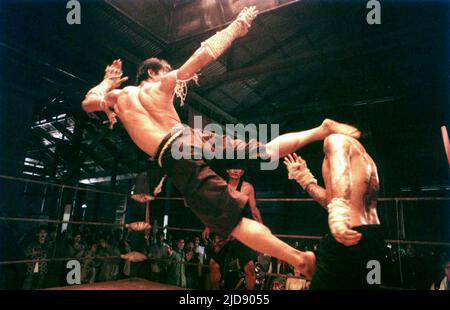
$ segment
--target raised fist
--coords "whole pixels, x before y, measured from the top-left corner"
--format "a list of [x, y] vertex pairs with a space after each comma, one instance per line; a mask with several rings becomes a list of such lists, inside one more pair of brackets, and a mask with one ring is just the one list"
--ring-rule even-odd
[[109, 81], [107, 82], [111, 83], [111, 88], [116, 88], [120, 86], [124, 81], [128, 80], [128, 77], [124, 77], [122, 78], [123, 73], [122, 70], [122, 63], [120, 59], [116, 59], [118, 60], [114, 60], [112, 64], [106, 67], [105, 71], [104, 80]]
[[236, 19], [237, 21], [241, 21], [245, 23], [248, 28], [252, 27], [251, 26], [251, 24], [256, 17], [259, 12], [254, 5], [250, 7], [243, 7], [245, 8], [241, 11]]
[[237, 33], [238, 37], [244, 36], [248, 31], [248, 30], [251, 26], [251, 24], [256, 17], [259, 11], [258, 10], [257, 11], [255, 6], [250, 6], [252, 7], [245, 7], [239, 14], [235, 21], [236, 22], [240, 23], [242, 25]]

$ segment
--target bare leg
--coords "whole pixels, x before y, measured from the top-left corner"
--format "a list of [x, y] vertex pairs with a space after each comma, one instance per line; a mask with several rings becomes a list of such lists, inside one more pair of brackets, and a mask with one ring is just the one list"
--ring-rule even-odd
[[339, 123], [329, 119], [325, 119], [321, 125], [315, 128], [309, 130], [285, 134], [278, 137], [266, 144], [267, 153], [271, 156], [271, 160], [276, 160], [294, 152], [308, 144], [312, 143], [312, 142], [324, 140], [329, 134], [338, 133], [348, 135], [358, 139], [361, 134], [357, 129], [349, 125]]
[[209, 278], [210, 282], [210, 288], [213, 290], [219, 290], [220, 288], [221, 274], [220, 270], [220, 266], [214, 259], [210, 259], [210, 264], [209, 262], [210, 270]]
[[293, 248], [273, 235], [269, 229], [263, 224], [247, 218], [242, 218], [238, 225], [234, 229], [231, 234], [234, 237], [244, 244], [258, 252], [260, 252], [280, 259], [294, 266], [296, 270], [303, 274], [306, 277], [310, 279], [313, 274], [315, 266], [315, 255], [311, 252], [302, 252]]
[[256, 275], [254, 262], [250, 260], [245, 266], [244, 269], [244, 275], [246, 283], [246, 289], [249, 290], [254, 290], [256, 282]]

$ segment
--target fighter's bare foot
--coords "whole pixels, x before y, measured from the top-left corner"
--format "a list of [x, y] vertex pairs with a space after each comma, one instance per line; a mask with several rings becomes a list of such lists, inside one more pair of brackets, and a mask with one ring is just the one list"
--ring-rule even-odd
[[299, 274], [303, 275], [307, 280], [311, 280], [314, 274], [316, 265], [316, 258], [314, 253], [310, 251], [306, 251], [308, 252], [303, 252], [301, 253], [300, 262], [295, 267], [295, 271], [296, 275]]
[[361, 132], [356, 128], [352, 126], [334, 121], [330, 119], [325, 119], [321, 125], [323, 129], [327, 131], [328, 134], [334, 134], [334, 133], [347, 135], [357, 139], [361, 136]]

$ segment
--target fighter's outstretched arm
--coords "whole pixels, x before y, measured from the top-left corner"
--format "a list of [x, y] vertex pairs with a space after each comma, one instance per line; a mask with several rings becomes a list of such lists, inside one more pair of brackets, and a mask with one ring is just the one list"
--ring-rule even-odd
[[295, 179], [304, 190], [307, 191], [310, 196], [323, 207], [327, 210], [327, 202], [326, 189], [318, 185], [316, 180], [308, 168], [305, 160], [304, 160], [299, 156], [295, 153], [285, 156], [284, 163], [287, 168], [289, 175], [289, 179]]
[[256, 17], [258, 13], [257, 8], [253, 6], [248, 8], [244, 8], [233, 22], [223, 30], [217, 33], [202, 43], [200, 48], [177, 70], [173, 71], [164, 78], [162, 79], [161, 88], [172, 89], [175, 82], [178, 80], [184, 81], [192, 79], [201, 69], [216, 59], [226, 51], [236, 39], [245, 35], [250, 27], [252, 22]]
[[110, 129], [112, 129], [113, 125], [117, 122], [116, 115], [112, 110], [117, 101], [117, 97], [120, 91], [114, 89], [120, 86], [120, 84], [128, 79], [128, 77], [122, 77], [122, 64], [119, 58], [106, 68], [104, 78], [101, 83], [88, 91], [82, 103], [82, 108], [87, 112], [103, 111], [107, 115], [110, 125]]
[[102, 82], [88, 91], [82, 103], [82, 108], [87, 112], [103, 111], [106, 113], [114, 106], [117, 93], [109, 93], [116, 88], [120, 86], [122, 82], [126, 81], [128, 77], [122, 77], [122, 64], [120, 59], [114, 60], [114, 62], [106, 68], [104, 78]]

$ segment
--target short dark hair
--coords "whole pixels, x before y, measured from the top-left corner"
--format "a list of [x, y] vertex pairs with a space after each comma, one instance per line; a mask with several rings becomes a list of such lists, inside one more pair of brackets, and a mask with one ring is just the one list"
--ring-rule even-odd
[[47, 227], [45, 226], [39, 226], [36, 231], [36, 234], [39, 234], [43, 229], [47, 234], [48, 232]]
[[157, 73], [162, 69], [166, 69], [170, 71], [172, 70], [171, 66], [169, 65], [167, 61], [153, 57], [147, 59], [140, 64], [137, 71], [136, 78], [136, 85], [138, 85], [143, 81], [149, 78], [148, 71], [149, 69]]

